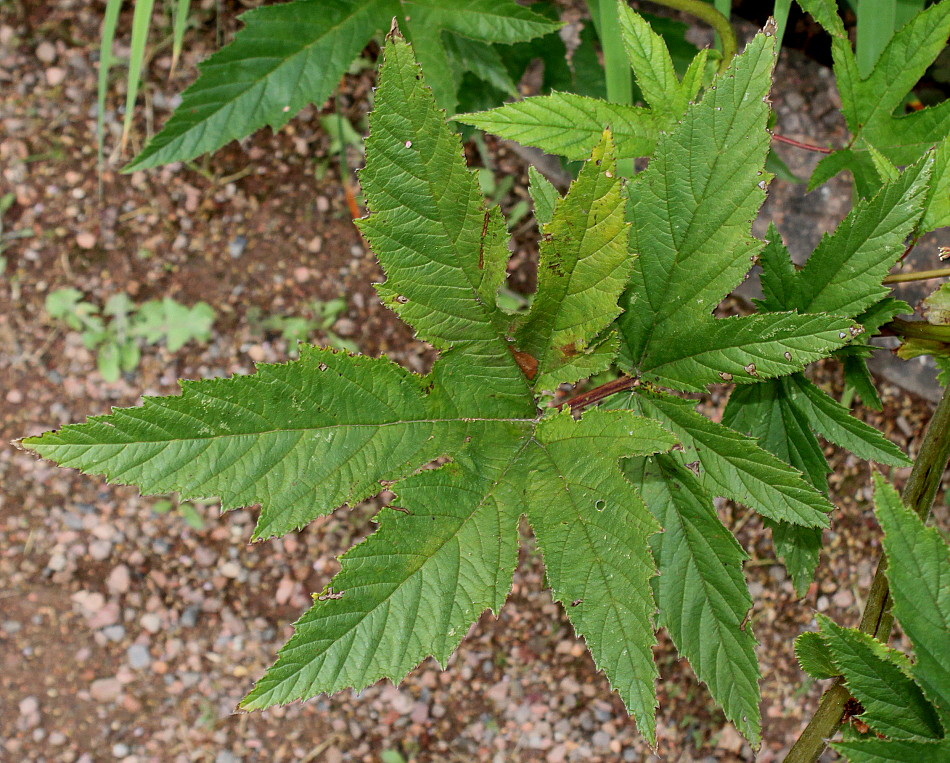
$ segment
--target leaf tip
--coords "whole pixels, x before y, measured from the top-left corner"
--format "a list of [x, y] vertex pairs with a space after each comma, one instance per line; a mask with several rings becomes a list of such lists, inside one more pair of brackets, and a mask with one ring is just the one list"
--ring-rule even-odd
[[393, 16], [389, 30], [386, 36], [386, 41], [400, 41], [404, 39], [400, 32], [398, 24], [398, 20], [396, 16]]

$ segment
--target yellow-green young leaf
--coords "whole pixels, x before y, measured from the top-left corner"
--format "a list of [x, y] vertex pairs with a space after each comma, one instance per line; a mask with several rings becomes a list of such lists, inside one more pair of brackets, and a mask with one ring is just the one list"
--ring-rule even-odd
[[542, 175], [533, 165], [528, 168], [529, 182], [529, 190], [534, 206], [535, 219], [540, 227], [550, 222], [553, 216], [556, 203], [560, 196], [555, 186]]
[[668, 426], [684, 447], [686, 456], [690, 461], [697, 460], [701, 468], [700, 479], [707, 492], [743, 503], [768, 518], [808, 527], [822, 528], [828, 525], [827, 513], [833, 508], [824, 496], [802, 478], [801, 474], [758, 445], [756, 440], [710, 420], [693, 410], [691, 403], [662, 393], [641, 391], [631, 397], [627, 404], [633, 409]]
[[865, 709], [860, 718], [877, 732], [896, 739], [938, 739], [943, 737], [943, 730], [934, 707], [929, 703], [917, 685], [907, 674], [909, 663], [903, 655], [857, 629], [842, 628], [823, 615], [817, 615], [823, 640], [827, 645], [833, 664], [844, 677], [847, 688]]
[[555, 390], [559, 384], [589, 377], [606, 369], [620, 348], [616, 339], [607, 343], [605, 350], [595, 341], [621, 311], [616, 302], [626, 285], [631, 263], [627, 249], [628, 224], [624, 221], [625, 199], [609, 134], [606, 133], [564, 198], [558, 199], [550, 222], [544, 225], [540, 249], [538, 288], [530, 310], [515, 335], [517, 349], [532, 356], [538, 363], [534, 386], [535, 390]]
[[757, 747], [760, 741], [759, 670], [755, 654], [755, 640], [746, 618], [753, 604], [742, 574], [742, 564], [748, 556], [717, 516], [711, 499], [690, 471], [677, 460], [675, 454], [661, 455], [651, 459], [629, 459], [626, 466], [626, 475], [635, 484], [664, 532], [651, 536], [651, 546], [660, 574], [653, 582], [659, 612], [659, 624], [667, 629], [679, 653], [688, 659], [698, 678], [707, 684], [713, 697], [725, 713], [752, 745]]
[[658, 129], [654, 115], [649, 109], [612, 103], [571, 93], [555, 92], [548, 95], [534, 96], [483, 112], [454, 116], [455, 120], [522, 144], [539, 148], [545, 152], [562, 155], [572, 160], [585, 159], [599, 142], [605, 127], [609, 127], [616, 146], [618, 159], [645, 156], [655, 148]]
[[637, 369], [649, 350], [661, 351], [674, 332], [710, 319], [712, 310], [749, 270], [760, 243], [751, 236], [751, 223], [765, 197], [764, 166], [769, 147], [767, 94], [770, 88], [775, 46], [774, 38], [760, 33], [734, 61], [727, 72], [717, 78], [699, 103], [689, 107], [681, 123], [660, 139], [650, 165], [631, 182], [627, 217], [632, 223], [630, 253], [637, 256], [630, 285], [620, 304], [626, 310], [619, 320], [628, 366]]
[[676, 96], [680, 84], [674, 70], [672, 60], [664, 39], [651, 28], [650, 24], [624, 2], [618, 2], [618, 16], [622, 40], [639, 88], [647, 104], [658, 110], [669, 110], [670, 101]]
[[668, 117], [664, 121], [665, 126], [669, 126], [684, 113], [688, 104], [696, 95], [701, 85], [709, 49], [699, 50], [681, 81], [676, 77], [671, 56], [664, 38], [655, 32], [649, 23], [622, 0], [617, 0], [621, 37], [638, 86], [649, 106], [660, 115]]
[[412, 35], [420, 39], [420, 57], [435, 82], [441, 106], [454, 110], [456, 86], [442, 37], [443, 29], [482, 42], [514, 43], [549, 33], [561, 26], [510, 0], [297, 0], [250, 10], [241, 17], [245, 25], [232, 42], [200, 64], [200, 77], [182, 94], [182, 102], [165, 126], [124, 170], [131, 171], [189, 159], [245, 137], [263, 126], [279, 129], [309, 103], [320, 105], [331, 95], [354, 58], [376, 33], [389, 28], [394, 17], [404, 19]]
[[832, 748], [843, 755], [850, 763], [945, 763], [950, 757], [950, 738], [937, 741], [916, 741], [888, 740], [874, 738], [835, 743], [831, 744]]
[[799, 635], [795, 641], [795, 653], [802, 670], [812, 677], [819, 680], [833, 678], [840, 675], [840, 670], [834, 665], [829, 648], [822, 634], [815, 632], [806, 632]]
[[912, 673], [919, 684], [945, 717], [950, 718], [950, 667], [946, 658], [950, 651], [950, 548], [935, 528], [925, 526], [918, 516], [903, 504], [896, 490], [879, 475], [875, 474], [875, 507], [878, 520], [884, 531], [883, 545], [888, 561], [887, 575], [894, 603], [894, 613], [913, 646], [916, 660]]

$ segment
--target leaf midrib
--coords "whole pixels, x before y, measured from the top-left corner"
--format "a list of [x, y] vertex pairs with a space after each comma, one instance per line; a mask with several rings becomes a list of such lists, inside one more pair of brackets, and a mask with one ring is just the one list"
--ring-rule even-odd
[[[72, 447], [87, 448], [93, 447], [124, 446], [143, 444], [187, 442], [245, 437], [261, 437], [269, 435], [298, 432], [315, 432], [331, 429], [345, 428], [349, 429], [370, 428], [380, 429], [386, 427], [404, 425], [449, 423], [472, 423], [489, 422], [520, 424], [537, 423], [538, 418], [484, 417], [458, 417], [456, 418], [433, 418], [411, 419], [378, 423], [361, 423], [351, 424], [341, 423], [309, 427], [289, 427], [247, 432], [227, 433], [207, 435], [198, 435], [191, 437], [176, 437], [160, 440], [135, 440], [124, 442], [100, 443], [55, 443], [48, 446], [58, 448]], [[25, 438], [22, 442], [26, 447], [33, 448], [33, 441], [39, 441], [42, 436]]]

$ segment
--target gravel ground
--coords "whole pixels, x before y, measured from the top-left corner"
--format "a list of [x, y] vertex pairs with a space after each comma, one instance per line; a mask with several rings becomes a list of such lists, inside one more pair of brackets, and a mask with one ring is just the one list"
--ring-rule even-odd
[[[0, 450], [0, 759], [64, 761], [376, 761], [396, 750], [408, 761], [778, 761], [815, 705], [821, 686], [803, 682], [790, 649], [793, 636], [814, 625], [815, 610], [852, 623], [871, 577], [879, 540], [868, 504], [868, 466], [838, 454], [832, 492], [839, 507], [817, 582], [804, 600], [797, 600], [757, 518], [724, 503], [721, 513], [753, 556], [746, 570], [755, 602], [753, 621], [760, 643], [765, 744], [757, 757], [716, 709], [662, 634], [656, 653], [661, 675], [658, 749], [648, 749], [544, 586], [540, 561], [527, 537], [510, 599], [499, 617], [482, 616], [444, 672], [432, 660], [420, 665], [399, 688], [386, 684], [259, 713], [236, 713], [234, 707], [291, 632], [291, 623], [339, 567], [334, 557], [369, 532], [380, 498], [316, 521], [296, 536], [250, 545], [254, 509], [219, 516], [215, 505], [200, 506], [204, 527], [193, 529], [178, 514], [153, 512], [156, 499], [54, 467], [7, 446]], [[299, 315], [307, 300], [345, 296], [349, 307], [333, 328], [369, 354], [385, 353], [416, 371], [426, 368], [432, 354], [373, 299], [371, 284], [381, 273], [353, 227], [316, 109], [309, 109], [276, 136], [266, 131], [197, 165], [122, 176], [112, 156], [98, 198], [94, 141], [96, 53], [101, 4], [59, 0], [42, 5], [15, 2], [0, 7], [0, 190], [17, 196], [3, 224], [32, 232], [12, 245], [0, 291], [0, 436], [5, 441], [138, 402], [141, 394], [174, 394], [177, 379], [248, 373], [255, 362], [286, 359], [285, 343], [254, 328], [249, 307], [268, 314]], [[122, 291], [139, 300], [168, 295], [188, 304], [205, 299], [219, 312], [213, 340], [175, 353], [151, 348], [133, 376], [104, 384], [79, 337], [49, 324], [41, 305], [49, 290], [72, 285], [99, 303]], [[783, 55], [775, 99], [781, 131], [793, 138], [833, 141], [842, 129], [827, 72], [792, 55]], [[848, 195], [843, 182], [805, 198], [802, 187], [775, 182], [769, 205], [783, 231], [802, 233], [810, 246], [845, 213]], [[214, 17], [204, 11], [180, 72], [168, 79], [168, 53], [161, 49], [151, 61], [147, 101], [134, 142], [167, 117], [196, 60], [214, 43]], [[928, 406], [904, 393], [885, 387], [887, 433], [901, 446], [910, 447]], [[348, 78], [340, 103], [352, 118], [366, 111], [366, 73]], [[522, 225], [515, 257], [515, 283], [529, 284], [534, 234]], [[498, 166], [519, 176], [514, 194], [523, 194], [524, 165], [497, 147]], [[781, 151], [802, 177], [813, 155]], [[818, 370], [818, 379], [839, 391], [840, 380], [831, 368]], [[121, 117], [110, 111], [107, 124], [113, 146]], [[110, 99], [119, 104], [123, 83], [116, 81]], [[329, 164], [329, 172], [318, 182], [313, 169]], [[709, 406], [713, 416], [722, 391], [715, 390]]]

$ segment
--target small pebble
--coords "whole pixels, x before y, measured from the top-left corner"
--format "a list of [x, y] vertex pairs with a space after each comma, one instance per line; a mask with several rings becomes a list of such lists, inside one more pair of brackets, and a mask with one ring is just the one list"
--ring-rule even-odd
[[116, 700], [121, 692], [122, 687], [119, 681], [113, 677], [94, 680], [90, 686], [90, 694], [93, 699], [98, 702], [111, 702]]
[[200, 612], [200, 607], [196, 606], [191, 606], [186, 609], [181, 616], [180, 623], [182, 627], [193, 628], [197, 624], [198, 616]]
[[127, 657], [129, 664], [133, 669], [140, 670], [147, 668], [151, 662], [151, 657], [148, 649], [145, 645], [139, 644], [133, 644], [127, 651]]
[[[45, 74], [47, 82], [51, 87], [56, 87], [60, 85], [65, 81], [67, 74], [66, 70], [61, 67], [51, 67], [46, 70]], [[91, 245], [87, 247], [80, 244], [84, 248], [91, 248]]]
[[105, 540], [96, 540], [89, 544], [89, 553], [91, 557], [97, 561], [103, 561], [109, 558], [112, 552], [112, 542]]
[[112, 570], [107, 579], [106, 584], [109, 591], [114, 594], [121, 594], [125, 593], [129, 590], [131, 579], [129, 568], [125, 564], [117, 566]]
[[91, 249], [96, 245], [97, 237], [92, 232], [81, 232], [76, 237], [76, 244], [81, 248], [86, 250]]
[[108, 626], [102, 629], [102, 633], [111, 641], [116, 642], [121, 641], [125, 636], [125, 630], [124, 626], [118, 624]]
[[57, 56], [55, 45], [48, 41], [42, 41], [37, 47], [35, 53], [38, 60], [44, 64], [51, 64], [56, 60]]
[[229, 243], [228, 248], [230, 256], [234, 259], [239, 258], [244, 252], [248, 244], [246, 237], [238, 235]]
[[840, 589], [832, 598], [832, 602], [834, 606], [840, 609], [846, 609], [852, 606], [854, 602], [854, 597], [851, 591], [847, 589]]
[[3, 622], [0, 626], [5, 633], [9, 635], [14, 635], [20, 631], [23, 625], [18, 621], [12, 620], [8, 620]]
[[220, 573], [227, 578], [235, 579], [241, 574], [241, 566], [236, 562], [232, 561], [228, 561], [220, 566]]
[[143, 629], [152, 634], [159, 632], [161, 629], [161, 619], [156, 613], [147, 613], [141, 617], [139, 622]]

